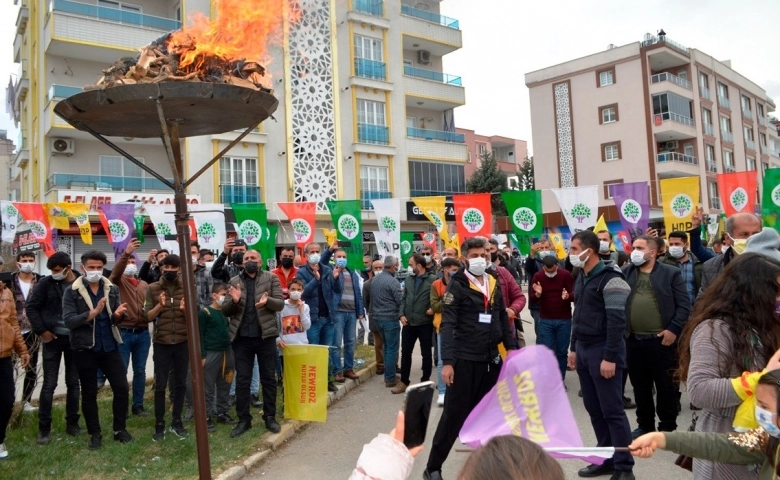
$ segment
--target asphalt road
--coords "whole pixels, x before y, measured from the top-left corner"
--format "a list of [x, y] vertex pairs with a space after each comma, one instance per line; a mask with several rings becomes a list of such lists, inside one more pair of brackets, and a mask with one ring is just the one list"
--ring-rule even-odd
[[[389, 432], [394, 425], [396, 412], [402, 407], [403, 395], [391, 395], [381, 377], [375, 376], [330, 407], [326, 423], [310, 425], [262, 464], [256, 468], [245, 478], [255, 480], [270, 478], [277, 480], [299, 480], [303, 478], [312, 478], [320, 480], [344, 480], [349, 477], [364, 446], [380, 432]], [[651, 460], [638, 460], [634, 472], [638, 479], [690, 479], [693, 475], [674, 465], [676, 455], [666, 452], [658, 452]], [[566, 381], [569, 391], [568, 396], [585, 446], [595, 446], [596, 442], [587, 412], [578, 396], [579, 382], [576, 373], [568, 372]], [[424, 450], [416, 460], [411, 479], [421, 479], [434, 433], [442, 410], [434, 405]], [[455, 479], [468, 454], [452, 451], [443, 469], [444, 479]], [[568, 479], [579, 478], [576, 471], [586, 464], [577, 460], [560, 460]], [[687, 429], [691, 419], [687, 394], [683, 393], [682, 403], [683, 411], [678, 421], [679, 429]], [[411, 379], [419, 378], [421, 364], [419, 354], [415, 353]], [[533, 327], [526, 323], [526, 337], [529, 343], [534, 343]], [[628, 416], [633, 429], [637, 426], [634, 411], [630, 409]], [[526, 310], [523, 317], [530, 321], [530, 316]], [[628, 395], [632, 396], [630, 383], [627, 387]]]

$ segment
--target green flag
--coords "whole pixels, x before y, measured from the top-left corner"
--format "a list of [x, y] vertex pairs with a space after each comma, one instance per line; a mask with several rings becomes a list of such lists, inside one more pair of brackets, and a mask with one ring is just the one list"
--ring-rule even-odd
[[341, 248], [346, 252], [348, 261], [348, 267], [353, 270], [359, 271], [364, 268], [363, 261], [361, 208], [361, 200], [343, 200], [339, 201], [326, 201], [334, 225], [337, 231], [337, 237], [341, 245]]
[[400, 252], [402, 266], [405, 268], [408, 267], [410, 257], [414, 254], [413, 248], [414, 244], [414, 232], [401, 232], [400, 241], [401, 239], [401, 254]]
[[135, 214], [134, 219], [135, 233], [140, 243], [143, 244], [145, 239], [143, 232], [144, 224], [144, 215], [140, 214]]
[[234, 213], [236, 222], [238, 229], [237, 233], [238, 237], [244, 239], [247, 245], [247, 249], [261, 250], [261, 242], [265, 234], [265, 230], [267, 226], [267, 209], [263, 203], [244, 203], [240, 204], [230, 203], [231, 207]]
[[509, 218], [518, 242], [518, 248], [524, 251], [530, 251], [531, 239], [541, 237], [543, 230], [543, 215], [541, 195], [541, 191], [537, 190], [532, 190], [528, 191], [508, 191], [500, 193], [506, 206]]
[[[263, 263], [268, 270], [270, 270], [269, 260], [273, 260], [273, 265], [276, 265], [276, 242], [279, 225], [268, 225], [264, 230], [264, 235], [261, 241], [259, 248], [262, 257]], [[286, 290], [287, 286], [284, 285], [281, 287]]]
[[769, 168], [764, 171], [763, 189], [763, 193], [761, 205], [761, 212], [763, 220], [765, 226], [772, 228], [780, 232], [780, 222], [778, 222], [778, 211], [780, 211], [780, 168]]

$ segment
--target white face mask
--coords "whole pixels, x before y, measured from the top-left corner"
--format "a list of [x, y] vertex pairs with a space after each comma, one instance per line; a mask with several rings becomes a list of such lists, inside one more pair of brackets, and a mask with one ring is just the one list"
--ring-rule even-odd
[[553, 254], [553, 252], [545, 250], [544, 251], [540, 251], [538, 254], [539, 258], [541, 259], [545, 258], [545, 257]]
[[312, 265], [317, 265], [320, 261], [321, 257], [319, 253], [313, 253], [308, 255], [308, 263]]
[[609, 253], [610, 251], [610, 243], [606, 241], [600, 241], [599, 245], [600, 245], [599, 249], [599, 253], [604, 254]]
[[302, 293], [301, 291], [290, 291], [289, 294], [289, 298], [296, 301], [301, 299]]
[[225, 300], [226, 297], [223, 294], [221, 297], [220, 295], [218, 299], [217, 300], [217, 305], [221, 306], [224, 304]]
[[678, 259], [684, 256], [685, 252], [684, 247], [680, 246], [670, 246], [668, 249], [668, 253], [673, 257]]
[[554, 278], [557, 274], [557, 268], [555, 271], [551, 272], [544, 271], [545, 275], [549, 278]]
[[192, 256], [192, 259], [193, 265], [198, 265], [199, 261], [199, 257], [197, 256]]
[[423, 257], [426, 263], [426, 265], [431, 263], [432, 258], [431, 257], [431, 256], [426, 255]]
[[130, 277], [134, 276], [136, 274], [137, 270], [137, 266], [133, 264], [128, 264], [125, 269], [124, 271], [124, 275]]
[[585, 254], [586, 254], [587, 250], [578, 255], [576, 254], [570, 254], [569, 257], [570, 262], [572, 266], [581, 268], [585, 265], [589, 258], [589, 255], [585, 257], [585, 260], [580, 257]]
[[206, 270], [210, 271], [212, 269], [214, 262], [215, 261], [211, 261], [209, 262], [205, 262], [205, 266]]
[[95, 283], [99, 282], [102, 276], [102, 271], [86, 271], [85, 274], [86, 278], [89, 283]]
[[487, 264], [484, 258], [478, 257], [480, 258], [475, 258], [469, 259], [469, 271], [472, 275], [477, 276], [482, 276], [485, 272]]
[[631, 262], [636, 266], [640, 266], [646, 263], [645, 254], [646, 253], [638, 250], [633, 250], [630, 257], [631, 258]]
[[65, 268], [62, 272], [54, 274], [51, 275], [52, 279], [56, 281], [60, 281], [64, 279], [65, 279], [68, 274], [66, 269]]
[[410, 275], [414, 276], [416, 274], [414, 268], [410, 266], [408, 266], [407, 269], [407, 274]]
[[20, 262], [19, 267], [20, 272], [27, 273], [32, 273], [34, 269], [34, 263], [21, 263]]

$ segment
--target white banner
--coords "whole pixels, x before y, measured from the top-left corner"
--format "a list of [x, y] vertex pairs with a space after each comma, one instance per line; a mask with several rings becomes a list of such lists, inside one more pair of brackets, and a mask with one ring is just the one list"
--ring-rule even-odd
[[217, 252], [221, 251], [226, 240], [226, 225], [223, 204], [190, 204], [188, 208], [194, 220], [197, 231], [197, 236], [201, 249], [207, 249]]
[[11, 201], [2, 200], [0, 203], [0, 209], [2, 220], [2, 236], [1, 238], [3, 242], [13, 243], [19, 220], [19, 213], [18, 211]]
[[569, 188], [553, 189], [552, 190], [567, 221], [567, 223], [572, 234], [582, 231], [595, 226], [598, 218], [598, 210], [599, 198], [598, 191], [599, 187], [594, 185]]
[[[145, 205], [168, 205], [173, 208], [174, 194], [155, 193], [113, 192], [91, 191], [65, 190], [58, 190], [56, 193], [56, 202], [83, 203], [90, 205], [90, 215], [98, 215], [99, 206], [105, 204], [128, 203], [141, 203]], [[200, 204], [200, 195], [196, 194], [188, 194], [186, 197], [188, 205]]]
[[391, 255], [400, 258], [401, 228], [401, 207], [400, 200], [396, 198], [382, 199], [371, 200], [376, 215], [379, 231], [374, 233], [379, 254], [383, 256]]
[[[153, 225], [161, 249], [167, 249], [170, 253], [179, 255], [179, 245], [175, 238], [176, 232], [175, 218], [173, 214], [175, 207], [174, 205], [151, 205], [147, 204], [144, 207]], [[170, 240], [166, 240], [167, 236]]]

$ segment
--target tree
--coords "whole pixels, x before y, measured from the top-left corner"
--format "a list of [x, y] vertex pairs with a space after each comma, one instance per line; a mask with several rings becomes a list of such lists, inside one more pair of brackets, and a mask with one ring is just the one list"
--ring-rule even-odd
[[516, 173], [519, 180], [518, 185], [519, 190], [526, 191], [535, 190], [535, 178], [534, 167], [532, 159], [526, 156], [522, 164]]
[[571, 211], [571, 215], [577, 219], [579, 223], [582, 223], [584, 219], [591, 215], [591, 209], [582, 203], [578, 203], [574, 205]]
[[735, 209], [741, 210], [747, 202], [747, 196], [745, 191], [741, 188], [734, 190], [731, 196], [731, 202]]
[[173, 234], [168, 224], [164, 223], [159, 223], [154, 226], [155, 231], [158, 235], [162, 235], [164, 236]]
[[631, 221], [635, 222], [640, 215], [640, 209], [638, 204], [634, 200], [629, 200], [624, 203], [622, 212], [624, 217], [631, 220]]
[[197, 235], [203, 239], [204, 243], [210, 243], [211, 238], [215, 237], [217, 233], [215, 228], [213, 224], [209, 222], [204, 222], [197, 231]]
[[386, 232], [388, 235], [394, 231], [397, 227], [396, 223], [392, 218], [388, 216], [385, 216], [381, 218], [380, 222], [382, 227]]
[[292, 221], [292, 226], [295, 237], [298, 242], [302, 241], [309, 237], [310, 233], [310, 228], [308, 222], [303, 220], [297, 219]]
[[680, 195], [676, 196], [673, 200], [671, 207], [673, 211], [679, 212], [679, 217], [683, 217], [688, 212], [692, 209], [692, 202], [690, 198], [686, 195]]
[[251, 220], [246, 220], [242, 222], [239, 228], [239, 236], [243, 238], [249, 245], [254, 245], [258, 240], [262, 238], [262, 232], [258, 223]]
[[42, 239], [46, 237], [46, 227], [41, 222], [32, 220], [27, 222], [29, 227], [32, 232], [37, 239]]
[[463, 217], [463, 223], [468, 227], [471, 232], [479, 230], [484, 222], [484, 218], [481, 212], [476, 209], [472, 208], [465, 211]]
[[123, 221], [119, 220], [111, 220], [108, 224], [110, 233], [113, 241], [115, 242], [123, 240], [128, 234], [126, 225]]
[[526, 207], [522, 207], [517, 209], [514, 213], [513, 218], [514, 223], [522, 228], [522, 229], [527, 231], [532, 229], [536, 224], [536, 216], [534, 212], [530, 209]]
[[351, 215], [343, 215], [338, 222], [338, 229], [343, 233], [345, 237], [351, 239], [355, 237], [359, 229], [359, 226], [355, 218]]
[[[493, 152], [481, 154], [480, 158], [481, 164], [467, 183], [466, 188], [468, 193], [499, 193], [507, 190], [507, 175], [499, 169]], [[503, 201], [499, 195], [491, 195], [491, 201], [492, 211], [494, 216], [506, 216], [507, 212]]]

